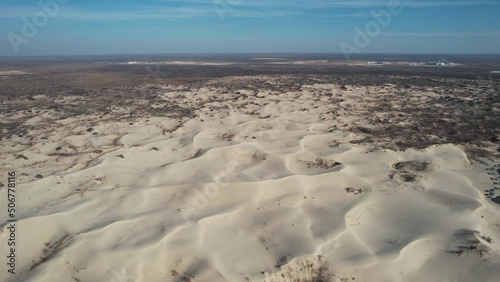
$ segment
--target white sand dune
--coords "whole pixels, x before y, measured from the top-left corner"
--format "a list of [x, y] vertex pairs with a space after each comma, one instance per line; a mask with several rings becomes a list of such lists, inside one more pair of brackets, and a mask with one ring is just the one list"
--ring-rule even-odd
[[3, 76], [18, 75], [22, 75], [27, 74], [29, 73], [25, 71], [15, 70], [7, 70], [3, 71], [0, 71], [0, 77]]
[[[459, 145], [432, 146], [424, 150], [395, 151], [350, 143], [363, 137], [341, 130], [329, 130], [331, 123], [318, 114], [325, 105], [305, 94], [284, 93], [282, 98], [261, 93], [268, 104], [259, 108], [258, 116], [237, 108], [220, 111], [200, 110], [199, 117], [189, 120], [146, 118], [133, 123], [101, 121], [88, 133], [86, 123], [98, 118], [89, 116], [84, 119], [55, 120], [47, 139], [31, 142], [18, 138], [2, 142], [2, 171], [16, 170], [18, 177], [18, 281], [232, 281], [500, 281], [500, 207], [485, 198], [482, 191], [491, 188], [492, 183], [486, 169], [495, 164], [471, 162]], [[207, 89], [200, 89], [191, 97], [207, 100], [214, 94]], [[16, 281], [1, 263], [0, 281]], [[6, 229], [3, 225], [0, 242], [1, 253], [6, 254]], [[41, 113], [29, 122], [36, 123], [51, 119], [50, 113]], [[313, 87], [334, 90], [339, 86], [319, 85]], [[180, 91], [167, 89], [165, 95], [177, 96]], [[7, 220], [5, 213], [0, 213], [1, 223]], [[346, 116], [341, 122], [348, 122], [352, 116]], [[16, 158], [21, 152], [26, 158]]]

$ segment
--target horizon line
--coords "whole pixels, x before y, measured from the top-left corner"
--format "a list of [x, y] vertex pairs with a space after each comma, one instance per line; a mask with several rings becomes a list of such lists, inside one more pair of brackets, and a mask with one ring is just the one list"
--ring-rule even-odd
[[[49, 54], [45, 55], [41, 54], [25, 55], [0, 55], [0, 58], [25, 58], [34, 57], [43, 58], [66, 57], [81, 57], [104, 56], [159, 56], [192, 55], [232, 55], [257, 55], [262, 54], [285, 55], [335, 55], [344, 56], [344, 53], [334, 52], [174, 52], [172, 53], [111, 53], [89, 54], [67, 54], [57, 55]], [[351, 56], [384, 55], [500, 55], [500, 53], [458, 53], [449, 52], [451, 53], [443, 52], [430, 53], [394, 52], [382, 52], [378, 53], [374, 52], [375, 53], [368, 53], [352, 54]]]

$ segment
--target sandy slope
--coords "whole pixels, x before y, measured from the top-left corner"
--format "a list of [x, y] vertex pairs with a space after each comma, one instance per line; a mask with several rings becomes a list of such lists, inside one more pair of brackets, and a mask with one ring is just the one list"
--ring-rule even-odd
[[[2, 176], [14, 168], [18, 175], [18, 276], [7, 276], [5, 263], [0, 264], [0, 280], [10, 281], [242, 281], [497, 281], [500, 276], [500, 206], [485, 198], [483, 191], [494, 187], [489, 170], [495, 163], [491, 161], [471, 162], [460, 146], [453, 145], [435, 146], [422, 150], [391, 151], [371, 146], [350, 144], [363, 136], [340, 130], [331, 130], [331, 123], [318, 114], [325, 105], [311, 98], [307, 92], [300, 96], [292, 92], [266, 98], [270, 102], [262, 107], [255, 105], [258, 115], [233, 107], [220, 110], [200, 110], [196, 119], [144, 118], [133, 123], [101, 121], [89, 131], [86, 123], [99, 117], [89, 116], [79, 119], [54, 120], [47, 138], [32, 142], [19, 138], [2, 142]], [[216, 95], [207, 89], [201, 89], [185, 102], [193, 103]], [[28, 121], [36, 124], [52, 120], [51, 113], [46, 111]], [[167, 89], [159, 101], [176, 98], [180, 90]], [[0, 242], [1, 254], [6, 253], [6, 232], [4, 224]], [[353, 116], [345, 115], [339, 123], [352, 122]], [[318, 85], [311, 88], [338, 89], [332, 85]], [[7, 218], [2, 211], [0, 218], [3, 224]]]

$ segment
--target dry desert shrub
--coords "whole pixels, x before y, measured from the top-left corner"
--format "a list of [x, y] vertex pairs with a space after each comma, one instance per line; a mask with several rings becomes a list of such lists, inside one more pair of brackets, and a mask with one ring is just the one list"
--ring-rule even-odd
[[323, 159], [319, 158], [317, 158], [313, 161], [300, 161], [304, 163], [309, 167], [307, 168], [315, 168], [330, 169], [338, 167], [341, 163], [330, 160]]
[[292, 260], [287, 264], [281, 267], [279, 272], [274, 273], [270, 275], [267, 272], [264, 282], [326, 282], [333, 281], [333, 276], [329, 273], [329, 269], [325, 266], [326, 262], [326, 258], [320, 255], [316, 256], [299, 257]]

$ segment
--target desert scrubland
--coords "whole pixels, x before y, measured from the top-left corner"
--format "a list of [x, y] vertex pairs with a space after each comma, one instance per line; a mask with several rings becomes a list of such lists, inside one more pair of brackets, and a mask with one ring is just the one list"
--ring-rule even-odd
[[222, 64], [150, 66], [90, 63], [5, 67], [0, 72], [1, 179], [0, 252], [8, 255], [9, 228], [7, 209], [8, 172], [15, 172], [16, 192], [16, 275], [9, 275], [7, 263], [0, 264], [0, 281], [15, 281], [357, 281], [498, 281], [500, 271], [500, 184], [500, 81], [477, 77], [484, 69], [381, 68], [267, 64], [268, 59], [257, 65]]

